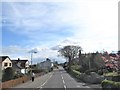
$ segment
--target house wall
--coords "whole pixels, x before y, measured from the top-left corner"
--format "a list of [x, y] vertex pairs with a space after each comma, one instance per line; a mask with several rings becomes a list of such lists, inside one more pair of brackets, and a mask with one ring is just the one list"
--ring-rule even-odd
[[29, 61], [28, 61], [25, 63], [25, 67], [28, 68], [29, 66]]
[[25, 68], [25, 73], [28, 73], [30, 68], [29, 67], [29, 61], [27, 61], [25, 65], [26, 69]]
[[52, 67], [52, 63], [49, 61], [46, 61], [39, 63], [38, 66], [40, 69], [50, 69]]
[[[10, 67], [12, 67], [12, 63], [10, 59], [8, 58], [6, 58], [2, 63], [2, 70], [7, 68]], [[7, 63], [7, 66], [5, 66], [5, 63]], [[11, 66], [10, 65], [11, 62]]]
[[21, 69], [21, 73], [25, 74], [26, 73], [26, 69]]
[[51, 62], [50, 61], [46, 61], [44, 64], [44, 67], [50, 67], [51, 69]]

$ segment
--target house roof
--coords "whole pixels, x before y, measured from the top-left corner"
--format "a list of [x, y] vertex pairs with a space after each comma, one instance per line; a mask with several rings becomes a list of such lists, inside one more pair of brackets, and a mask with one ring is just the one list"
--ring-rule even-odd
[[8, 58], [11, 60], [9, 57], [10, 56], [0, 56], [0, 62], [4, 61], [7, 57]]
[[25, 68], [25, 65], [28, 60], [11, 60], [12, 62], [13, 67], [15, 68], [19, 68], [20, 69]]

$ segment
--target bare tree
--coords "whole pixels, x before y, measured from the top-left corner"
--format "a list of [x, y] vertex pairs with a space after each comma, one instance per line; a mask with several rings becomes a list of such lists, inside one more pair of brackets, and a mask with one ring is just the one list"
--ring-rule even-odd
[[83, 49], [79, 46], [69, 45], [64, 47], [58, 51], [61, 55], [62, 56], [64, 56], [67, 60], [68, 58], [68, 67], [70, 70], [71, 64], [73, 59], [78, 57], [79, 55], [79, 50]]

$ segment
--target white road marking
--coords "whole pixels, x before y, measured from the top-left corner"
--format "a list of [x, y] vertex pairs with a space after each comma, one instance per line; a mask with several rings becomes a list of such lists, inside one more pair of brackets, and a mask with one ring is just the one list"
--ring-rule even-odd
[[78, 84], [76, 87], [80, 87]]
[[67, 87], [66, 87], [64, 79], [61, 73], [62, 81], [63, 81], [64, 89], [66, 90]]
[[67, 90], [65, 89], [67, 88], [65, 84], [64, 86], [65, 90]]
[[63, 84], [65, 84], [65, 81], [63, 79]]
[[63, 78], [62, 76], [62, 80], [65, 80]]
[[42, 87], [39, 87], [39, 90], [42, 90]]
[[64, 80], [63, 76], [62, 75], [61, 73], [62, 80]]
[[53, 73], [52, 73], [50, 77], [39, 87], [36, 87], [41, 89], [39, 90], [41, 90], [43, 86], [47, 83], [50, 78], [52, 77]]

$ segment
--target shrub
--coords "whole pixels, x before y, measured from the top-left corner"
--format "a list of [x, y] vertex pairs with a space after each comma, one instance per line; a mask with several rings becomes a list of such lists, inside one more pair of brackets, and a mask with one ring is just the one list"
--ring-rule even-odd
[[91, 70], [87, 70], [84, 72], [88, 75], [90, 75], [91, 72], [97, 72], [97, 70], [95, 69], [89, 69]]
[[10, 80], [14, 78], [15, 73], [13, 69], [14, 68], [9, 67], [7, 68], [3, 71], [2, 82], [4, 82]]
[[101, 86], [103, 87], [107, 87], [108, 85], [112, 85], [113, 83], [113, 81], [108, 80], [104, 80], [103, 82], [102, 80]]
[[109, 85], [111, 88], [116, 88], [116, 89], [120, 88], [120, 82], [116, 82], [108, 80], [104, 80], [103, 82], [102, 80], [101, 86], [104, 88], [108, 88]]
[[110, 73], [105, 73], [105, 76], [118, 76], [118, 73], [116, 72], [108, 72]]
[[83, 73], [89, 69], [89, 68], [86, 64], [81, 66], [79, 71], [82, 73]]
[[75, 66], [71, 66], [72, 71], [73, 70], [80, 71], [80, 66], [78, 65], [73, 65]]
[[74, 73], [78, 75], [82, 74], [78, 71], [74, 70], [73, 71], [72, 69], [73, 73]]
[[18, 73], [16, 74], [15, 74], [13, 79], [19, 78], [24, 76], [24, 74], [22, 73]]
[[73, 70], [71, 68], [70, 74], [71, 72], [71, 75], [79, 79], [81, 74], [79, 71]]
[[37, 73], [43, 72], [43, 70], [32, 70], [32, 72]]
[[46, 73], [48, 73], [50, 71], [47, 69], [42, 70]]
[[98, 72], [96, 72], [100, 75], [103, 75], [103, 70], [98, 70]]

